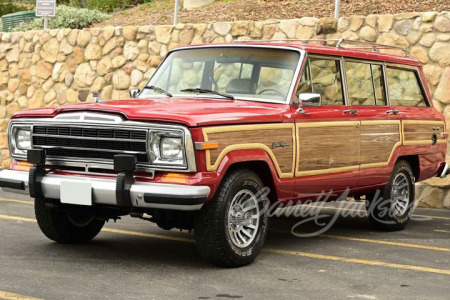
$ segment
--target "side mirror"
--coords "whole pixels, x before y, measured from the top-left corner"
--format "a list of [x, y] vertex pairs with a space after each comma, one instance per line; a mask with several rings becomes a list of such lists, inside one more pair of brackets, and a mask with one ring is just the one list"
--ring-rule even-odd
[[137, 98], [137, 97], [141, 90], [139, 89], [132, 89], [128, 92], [130, 93], [130, 97], [133, 98]]
[[299, 106], [297, 110], [298, 113], [306, 113], [306, 111], [302, 108], [305, 107], [319, 107], [321, 104], [321, 96], [320, 94], [312, 93], [301, 93], [299, 96]]

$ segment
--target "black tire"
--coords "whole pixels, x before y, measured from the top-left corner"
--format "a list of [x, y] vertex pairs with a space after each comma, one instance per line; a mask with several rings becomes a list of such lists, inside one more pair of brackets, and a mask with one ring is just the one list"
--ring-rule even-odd
[[[245, 169], [241, 169], [228, 174], [223, 180], [221, 185], [216, 192], [215, 197], [208, 203], [204, 205], [202, 209], [196, 216], [194, 228], [198, 249], [203, 257], [212, 264], [221, 267], [226, 267], [230, 268], [243, 266], [252, 263], [259, 253], [264, 243], [268, 227], [268, 216], [267, 211], [268, 201], [266, 197], [257, 195], [262, 192], [264, 187], [259, 177], [252, 171]], [[235, 226], [228, 222], [230, 206], [235, 196], [242, 191], [254, 193], [257, 197], [260, 211], [259, 218], [254, 218], [255, 222], [259, 222], [257, 228], [253, 233], [255, 238], [246, 246], [238, 247], [233, 241], [229, 230], [229, 226]]]
[[[408, 162], [404, 161], [399, 161], [395, 166], [386, 186], [379, 192], [367, 196], [367, 211], [370, 223], [377, 229], [385, 231], [396, 231], [404, 229], [409, 221], [413, 211], [415, 199], [414, 188], [414, 184], [415, 180], [413, 172]], [[398, 212], [394, 206], [399, 205], [396, 195], [394, 194], [400, 191], [394, 192], [393, 188], [394, 184], [398, 180], [403, 183], [399, 186], [404, 186], [408, 188], [408, 195], [404, 194], [402, 204], [399, 208]]]
[[104, 225], [105, 221], [93, 218], [89, 216], [87, 220], [77, 224], [67, 214], [56, 207], [52, 207], [45, 205], [48, 201], [43, 198], [35, 198], [35, 213], [38, 225], [45, 236], [54, 241], [60, 243], [70, 244], [79, 243], [85, 243], [93, 239], [100, 232]]

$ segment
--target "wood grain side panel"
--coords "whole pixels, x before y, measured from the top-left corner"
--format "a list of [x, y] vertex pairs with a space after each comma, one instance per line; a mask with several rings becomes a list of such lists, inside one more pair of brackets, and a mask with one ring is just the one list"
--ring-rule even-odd
[[[231, 126], [211, 128], [204, 129], [204, 133], [205, 141], [215, 141], [219, 143], [219, 148], [215, 150], [207, 150], [207, 158], [208, 170], [212, 171], [216, 170], [223, 157], [230, 151], [241, 149], [262, 149], [270, 155], [274, 163], [278, 173], [281, 178], [286, 178], [293, 177], [294, 171], [295, 147], [294, 124], [266, 124], [264, 125], [253, 125]], [[281, 142], [289, 144], [283, 147], [277, 147], [273, 148], [273, 143], [279, 143]]]
[[443, 122], [435, 121], [416, 121], [408, 120], [403, 122], [403, 140], [405, 145], [419, 145], [421, 144], [426, 145], [432, 143], [432, 137], [435, 133], [437, 138], [437, 143], [444, 143], [447, 141], [440, 134], [445, 131], [445, 127]]
[[401, 140], [400, 129], [400, 122], [397, 124], [372, 124], [365, 125], [363, 122], [361, 129], [361, 164], [388, 163], [390, 159], [391, 154], [396, 146], [400, 144]]
[[260, 143], [265, 145], [270, 148], [272, 148], [272, 143], [281, 142], [285, 142], [290, 144], [290, 146], [272, 149], [273, 154], [277, 159], [279, 167], [283, 173], [292, 172], [293, 151], [292, 150], [293, 145], [292, 134], [292, 130], [288, 129], [267, 129], [263, 130], [242, 131], [232, 132], [226, 132], [212, 133], [208, 135], [209, 139], [213, 141], [217, 141], [219, 144], [219, 149], [210, 151], [212, 165], [216, 162], [221, 152], [227, 147], [231, 145], [237, 145], [245, 143]]
[[360, 135], [359, 122], [350, 122], [346, 124], [341, 124], [337, 121], [335, 125], [316, 123], [316, 127], [302, 127], [302, 124], [299, 124], [298, 131], [298, 147], [299, 151], [298, 160], [298, 176], [331, 173], [337, 172], [349, 167], [358, 169], [360, 161]]

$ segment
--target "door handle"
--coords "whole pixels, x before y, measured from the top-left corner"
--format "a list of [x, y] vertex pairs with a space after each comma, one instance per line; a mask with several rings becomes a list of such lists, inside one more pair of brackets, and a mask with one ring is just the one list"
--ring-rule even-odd
[[386, 114], [390, 114], [397, 115], [399, 114], [399, 111], [397, 110], [390, 110], [386, 111]]
[[355, 115], [359, 112], [358, 111], [357, 109], [349, 109], [341, 111], [345, 114], [351, 113], [351, 114]]

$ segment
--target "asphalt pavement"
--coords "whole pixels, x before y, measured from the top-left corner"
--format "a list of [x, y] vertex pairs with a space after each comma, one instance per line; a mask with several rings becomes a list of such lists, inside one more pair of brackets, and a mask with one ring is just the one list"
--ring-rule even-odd
[[152, 223], [127, 217], [114, 223], [110, 221], [99, 235], [90, 243], [83, 245], [61, 245], [48, 240], [40, 231], [34, 219], [33, 200], [28, 197], [0, 191], [0, 299], [276, 299], [449, 299], [450, 289], [450, 210], [428, 209], [416, 209], [414, 218], [405, 230], [397, 232], [378, 232], [371, 227], [364, 213], [363, 203], [346, 203], [345, 208], [336, 208], [336, 204], [330, 203], [324, 208], [314, 210], [322, 217], [317, 220], [326, 224], [332, 223], [331, 229], [319, 235], [307, 237], [293, 235], [291, 231], [296, 223], [295, 232], [302, 235], [315, 232], [322, 227], [313, 223], [318, 218], [283, 216], [272, 218], [264, 250], [252, 265], [235, 269], [222, 269], [207, 264], [201, 257], [193, 240], [193, 234], [185, 231], [164, 231]]

